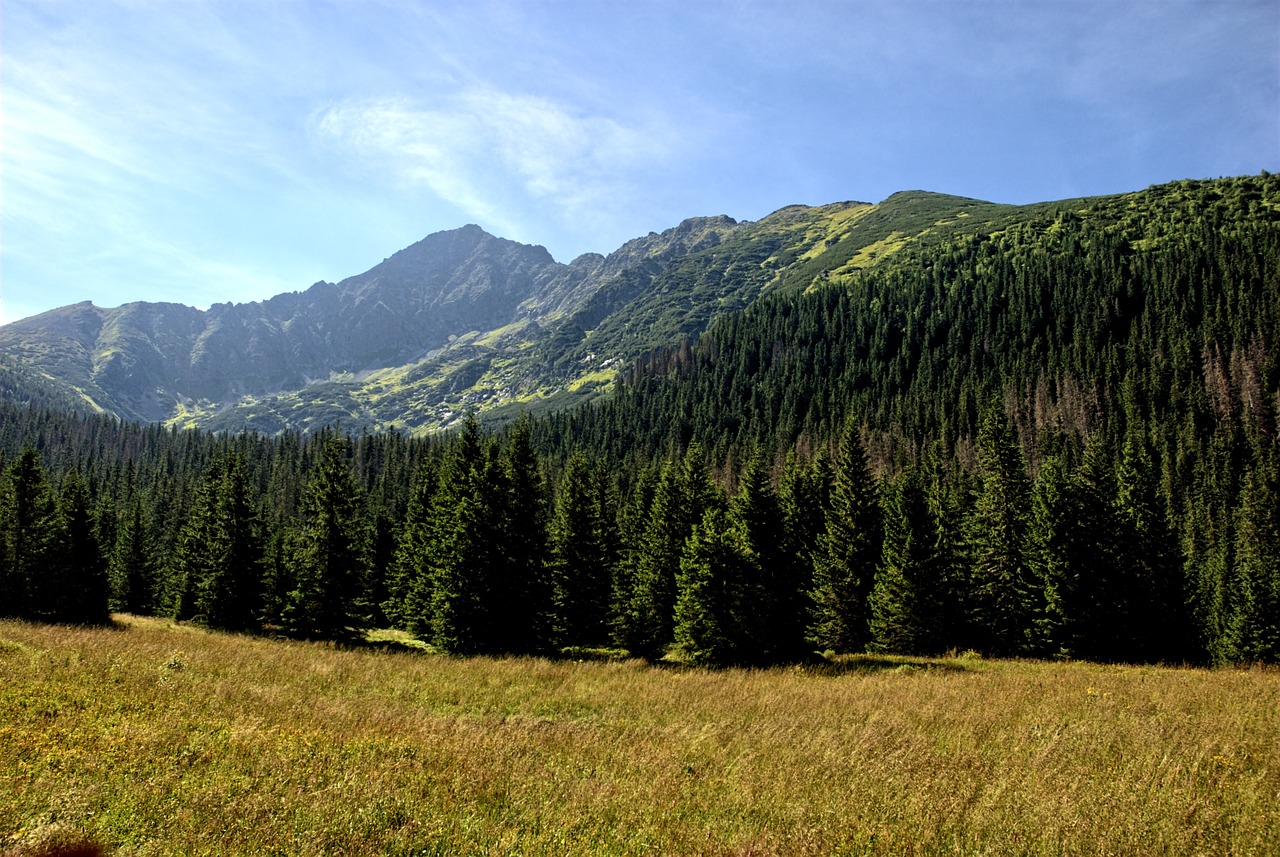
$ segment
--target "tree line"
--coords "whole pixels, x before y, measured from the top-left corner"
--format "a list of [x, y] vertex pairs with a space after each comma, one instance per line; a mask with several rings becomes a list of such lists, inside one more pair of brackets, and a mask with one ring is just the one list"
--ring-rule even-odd
[[1280, 353], [1280, 179], [1265, 177], [1168, 185], [1135, 195], [1082, 202], [905, 252], [874, 270], [832, 275], [808, 291], [782, 290], [713, 325], [705, 335], [641, 357], [603, 402], [489, 431], [471, 419], [452, 435], [417, 440], [393, 432], [211, 435], [0, 402], [0, 614], [83, 622], [106, 613], [98, 593], [90, 610], [57, 601], [72, 589], [106, 594], [107, 608], [169, 615], [226, 628], [339, 639], [372, 624], [404, 627], [448, 652], [550, 652], [611, 645], [653, 659], [674, 648], [696, 663], [766, 664], [828, 650], [932, 653], [968, 648], [999, 655], [1208, 662], [1275, 661], [1280, 647]]
[[1205, 592], [1187, 572], [1147, 445], [1137, 436], [1125, 439], [1117, 469], [1103, 439], [1076, 446], [1063, 437], [1031, 479], [1012, 422], [994, 402], [979, 427], [977, 468], [969, 473], [939, 444], [896, 473], [874, 473], [860, 420], [850, 418], [831, 447], [808, 457], [751, 453], [731, 480], [714, 478], [710, 460], [697, 443], [631, 473], [578, 450], [554, 468], [534, 449], [530, 420], [499, 435], [468, 419], [457, 436], [422, 448], [400, 512], [375, 493], [392, 466], [357, 466], [362, 439], [328, 431], [303, 442], [294, 513], [280, 517], [270, 492], [281, 453], [292, 445], [261, 438], [209, 438], [209, 456], [167, 528], [126, 463], [123, 495], [94, 489], [80, 468], [64, 469], [54, 485], [34, 448], [26, 447], [7, 467], [0, 487], [3, 614], [45, 621], [102, 622], [110, 610], [158, 614], [234, 631], [272, 630], [308, 638], [348, 640], [369, 626], [400, 626], [445, 652], [543, 654], [611, 646], [654, 660], [673, 650], [693, 663], [762, 665], [799, 660], [816, 651], [933, 654], [968, 648], [993, 655], [1175, 662], [1275, 661], [1280, 653], [1280, 534], [1275, 468], [1250, 468], [1232, 514], [1234, 556], [1222, 586]]

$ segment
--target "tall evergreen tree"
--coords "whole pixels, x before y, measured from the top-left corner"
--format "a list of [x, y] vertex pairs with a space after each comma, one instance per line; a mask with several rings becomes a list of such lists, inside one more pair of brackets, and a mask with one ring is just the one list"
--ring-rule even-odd
[[908, 469], [888, 486], [883, 499], [884, 533], [882, 555], [869, 601], [871, 650], [909, 654], [932, 654], [941, 650], [940, 616], [942, 596], [933, 555], [935, 532], [920, 474], [914, 469]]
[[1126, 581], [1125, 596], [1131, 603], [1129, 656], [1149, 661], [1168, 660], [1180, 662], [1193, 658], [1196, 652], [1187, 643], [1194, 637], [1188, 607], [1188, 595], [1182, 571], [1183, 559], [1179, 553], [1164, 494], [1160, 490], [1150, 448], [1144, 437], [1131, 431], [1125, 442], [1117, 475], [1116, 505], [1121, 533], [1119, 561]]
[[830, 504], [833, 476], [828, 458], [820, 453], [805, 463], [799, 463], [791, 452], [784, 467], [779, 493], [779, 503], [783, 517], [783, 543], [785, 558], [797, 590], [790, 614], [782, 620], [790, 626], [782, 638], [799, 641], [800, 648], [795, 655], [801, 655], [809, 649], [808, 631], [813, 605], [811, 594], [813, 589], [815, 566], [826, 553], [823, 541]]
[[548, 579], [548, 512], [547, 491], [539, 458], [533, 447], [531, 420], [524, 414], [512, 428], [503, 455], [503, 481], [506, 500], [503, 523], [506, 552], [501, 579], [495, 582], [494, 623], [500, 637], [495, 643], [500, 650], [524, 653], [544, 650], [551, 633], [547, 617], [551, 610], [551, 583]]
[[673, 630], [675, 643], [688, 659], [695, 664], [717, 667], [735, 664], [756, 664], [764, 662], [766, 655], [765, 627], [757, 604], [764, 594], [759, 582], [760, 570], [744, 527], [721, 508], [713, 506], [693, 529], [682, 552]]
[[121, 518], [108, 566], [108, 577], [111, 589], [111, 605], [113, 610], [141, 615], [152, 615], [160, 603], [160, 579], [153, 546], [151, 529], [145, 515], [141, 497], [134, 496]]
[[203, 574], [195, 585], [195, 618], [212, 628], [241, 631], [257, 627], [261, 606], [261, 583], [263, 575], [264, 547], [258, 517], [247, 479], [243, 457], [228, 453], [214, 468], [212, 479], [212, 506], [205, 512], [211, 519], [207, 541], [204, 546]]
[[1135, 658], [1133, 624], [1134, 603], [1139, 594], [1132, 570], [1124, 564], [1125, 542], [1134, 535], [1126, 532], [1119, 517], [1116, 499], [1118, 491], [1113, 456], [1107, 439], [1095, 434], [1086, 444], [1081, 465], [1074, 476], [1078, 502], [1074, 511], [1077, 530], [1077, 572], [1073, 601], [1068, 608], [1069, 624], [1075, 633], [1069, 649], [1074, 657], [1092, 660], [1131, 660]]
[[498, 651], [503, 647], [493, 625], [492, 607], [496, 582], [505, 579], [505, 489], [492, 441], [484, 438], [474, 417], [470, 417], [453, 443], [444, 468], [435, 503], [436, 536], [430, 547], [432, 643], [444, 651], [462, 654]]
[[1063, 457], [1054, 453], [1043, 459], [1034, 492], [1030, 525], [1030, 556], [1038, 586], [1042, 589], [1045, 608], [1040, 626], [1035, 633], [1037, 654], [1068, 656], [1073, 655], [1079, 630], [1073, 624], [1080, 618], [1077, 614], [1079, 579], [1088, 557], [1082, 553], [1081, 541], [1088, 535], [1081, 531], [1079, 505], [1075, 481]]
[[814, 572], [813, 610], [809, 633], [809, 640], [819, 648], [846, 652], [863, 650], [869, 639], [868, 600], [882, 548], [882, 525], [877, 481], [872, 473], [857, 421], [851, 417], [846, 423], [839, 445], [837, 466], [825, 531], [821, 539], [822, 549]]
[[17, 616], [49, 618], [58, 611], [55, 602], [59, 598], [65, 585], [60, 550], [62, 535], [54, 494], [48, 482], [38, 453], [31, 447], [25, 447], [9, 469], [11, 523], [9, 529], [10, 568], [5, 590], [9, 607], [3, 612]]
[[214, 572], [213, 567], [223, 547], [217, 520], [217, 498], [223, 462], [217, 460], [209, 468], [202, 483], [197, 487], [195, 496], [179, 534], [177, 545], [171, 560], [170, 579], [173, 591], [169, 599], [174, 609], [174, 617], [183, 622], [195, 618], [198, 612], [196, 605], [197, 592], [203, 580]]
[[730, 507], [731, 524], [736, 525], [745, 536], [755, 563], [748, 569], [759, 576], [759, 581], [744, 581], [757, 595], [748, 605], [753, 614], [747, 621], [755, 630], [758, 661], [796, 658], [804, 649], [804, 598], [811, 584], [811, 575], [804, 575], [789, 554], [782, 504], [773, 488], [765, 458], [757, 451], [751, 455], [740, 477], [740, 488]]
[[722, 496], [710, 480], [700, 446], [689, 447], [680, 461], [671, 460], [663, 468], [655, 493], [636, 571], [636, 580], [624, 630], [625, 645], [633, 655], [650, 659], [660, 658], [673, 639], [674, 613], [677, 591], [677, 578], [685, 544], [695, 525], [706, 511], [723, 503]]
[[303, 637], [340, 640], [351, 637], [365, 622], [368, 606], [364, 603], [369, 551], [369, 530], [364, 515], [362, 492], [355, 479], [349, 461], [350, 443], [347, 438], [332, 433], [322, 441], [321, 456], [308, 483], [302, 499], [301, 519], [294, 540], [292, 559], [295, 569], [295, 586], [288, 596], [281, 619], [287, 632]]
[[611, 630], [613, 643], [625, 647], [632, 617], [631, 608], [636, 592], [637, 575], [644, 549], [644, 540], [657, 487], [658, 477], [653, 465], [644, 465], [636, 476], [627, 500], [617, 511], [618, 555], [614, 570], [611, 610]]
[[428, 634], [430, 627], [430, 614], [432, 574], [429, 563], [431, 547], [436, 536], [433, 513], [438, 474], [433, 460], [427, 459], [420, 465], [398, 534], [396, 550], [388, 576], [387, 597], [382, 606], [383, 613], [392, 625], [419, 634]]
[[1037, 586], [1028, 561], [1028, 517], [1031, 496], [1030, 485], [1021, 451], [1010, 425], [1002, 409], [993, 405], [988, 410], [978, 435], [980, 490], [968, 522], [973, 581], [973, 614], [974, 632], [980, 646], [989, 653], [1006, 656], [1033, 653], [1035, 646], [1033, 636], [1040, 612], [1041, 591]]
[[611, 588], [610, 548], [607, 540], [605, 512], [594, 476], [584, 454], [576, 453], [570, 455], [561, 476], [551, 528], [551, 570], [554, 589], [553, 604], [553, 639], [558, 647], [603, 645], [609, 641], [609, 615]]
[[1264, 468], [1256, 464], [1247, 471], [1236, 515], [1237, 546], [1234, 572], [1229, 581], [1224, 650], [1230, 660], [1242, 662], [1274, 662], [1280, 659], [1280, 501], [1274, 473], [1266, 473]]
[[59, 504], [64, 542], [61, 559], [64, 566], [64, 591], [59, 601], [58, 620], [78, 624], [103, 624], [108, 620], [110, 595], [105, 556], [96, 536], [96, 528], [91, 511], [87, 484], [79, 472], [72, 470], [64, 479]]
[[14, 563], [11, 550], [13, 524], [16, 518], [11, 495], [8, 476], [8, 468], [4, 466], [3, 454], [0, 452], [0, 618], [15, 618], [21, 616], [25, 607], [27, 588], [25, 579], [19, 580]]
[[928, 516], [932, 523], [931, 572], [936, 639], [935, 650], [970, 646], [970, 632], [968, 620], [969, 573], [963, 535], [963, 523], [966, 510], [964, 504], [965, 492], [960, 483], [963, 478], [953, 461], [948, 461], [937, 446], [927, 452], [922, 473], [924, 479]]

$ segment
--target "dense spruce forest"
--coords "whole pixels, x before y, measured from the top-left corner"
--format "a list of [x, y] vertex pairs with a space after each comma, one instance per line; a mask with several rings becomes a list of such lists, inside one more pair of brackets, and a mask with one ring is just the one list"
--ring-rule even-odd
[[102, 622], [110, 610], [165, 615], [226, 629], [349, 641], [365, 627], [399, 626], [447, 653], [561, 653], [612, 647], [653, 660], [672, 654], [701, 665], [762, 665], [851, 650], [927, 654], [969, 649], [995, 656], [1207, 663], [1280, 661], [1280, 178], [1266, 176], [1166, 185], [1137, 194], [1040, 206], [910, 246], [882, 265], [783, 283], [699, 336], [643, 355], [599, 403], [495, 427], [469, 419], [453, 434], [413, 439], [398, 433], [220, 434], [131, 424], [35, 404], [0, 403], [0, 614], [49, 621]]

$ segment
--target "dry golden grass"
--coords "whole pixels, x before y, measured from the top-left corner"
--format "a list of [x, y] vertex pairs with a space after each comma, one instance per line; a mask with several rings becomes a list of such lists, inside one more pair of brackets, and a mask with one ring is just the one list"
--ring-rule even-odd
[[854, 658], [835, 668], [713, 672], [654, 669], [641, 664], [445, 658], [218, 635], [154, 620], [121, 617], [119, 630], [85, 630], [0, 622], [0, 849], [35, 854], [41, 839], [89, 839], [121, 854], [695, 854], [704, 855], [865, 854], [1162, 854], [1251, 855], [1280, 852], [1280, 674], [1275, 670], [1192, 670], [982, 661]]

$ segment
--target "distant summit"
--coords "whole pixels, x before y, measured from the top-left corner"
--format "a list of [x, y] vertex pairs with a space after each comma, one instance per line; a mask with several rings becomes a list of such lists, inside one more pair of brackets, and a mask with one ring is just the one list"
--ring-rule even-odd
[[429, 235], [359, 275], [252, 303], [214, 305], [204, 311], [173, 303], [132, 303], [104, 310], [85, 301], [0, 327], [0, 398], [106, 412], [128, 419], [213, 429], [308, 430], [340, 420], [348, 428], [395, 425], [423, 431], [450, 425], [469, 409], [499, 417], [520, 409], [538, 410], [588, 400], [608, 390], [622, 371], [649, 352], [700, 335], [715, 318], [745, 309], [764, 294], [797, 293], [847, 281], [911, 248], [978, 235], [1085, 204], [1079, 200], [1013, 207], [921, 191], [904, 191], [876, 204], [845, 202], [816, 207], [790, 205], [754, 223], [723, 216], [689, 218], [669, 230], [630, 240], [609, 255], [585, 254], [567, 264], [556, 262], [546, 249], [495, 237], [474, 224]]

